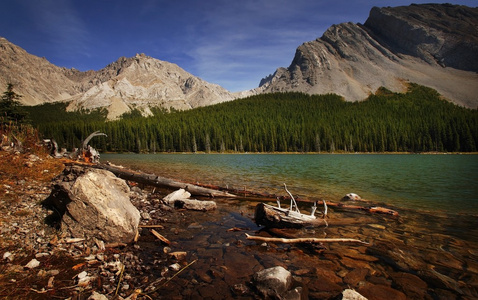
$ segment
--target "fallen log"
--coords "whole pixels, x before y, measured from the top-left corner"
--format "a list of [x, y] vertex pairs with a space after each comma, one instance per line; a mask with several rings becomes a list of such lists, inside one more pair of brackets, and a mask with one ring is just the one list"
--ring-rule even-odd
[[232, 198], [237, 196], [227, 192], [210, 189], [187, 183], [177, 181], [167, 178], [155, 175], [131, 170], [124, 168], [103, 164], [94, 164], [75, 162], [69, 162], [64, 165], [76, 165], [107, 170], [111, 172], [120, 178], [152, 186], [179, 189], [184, 189], [193, 195], [211, 197], [225, 197]]
[[358, 243], [368, 245], [369, 243], [357, 239], [345, 238], [290, 238], [292, 239], [284, 238], [263, 237], [257, 236], [252, 236], [246, 233], [246, 239], [251, 240], [266, 242], [291, 244], [296, 243], [324, 243], [339, 242], [343, 242]]
[[[353, 209], [360, 210], [371, 213], [376, 213], [387, 214], [393, 216], [398, 216], [399, 214], [397, 211], [383, 207], [373, 206], [365, 207], [367, 206], [351, 205], [341, 203], [327, 202], [327, 205], [338, 208], [349, 209]], [[322, 201], [317, 202], [321, 204]]]

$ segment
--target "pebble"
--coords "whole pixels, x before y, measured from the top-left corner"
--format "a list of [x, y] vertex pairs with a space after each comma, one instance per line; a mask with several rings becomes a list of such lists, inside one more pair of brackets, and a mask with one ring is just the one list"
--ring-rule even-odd
[[25, 265], [25, 268], [32, 269], [37, 267], [41, 264], [40, 263], [38, 260], [34, 259], [33, 259]]
[[3, 256], [3, 259], [6, 260], [13, 261], [14, 257], [14, 256], [15, 255], [10, 252], [5, 252]]
[[386, 227], [382, 225], [378, 224], [368, 224], [369, 227], [377, 229], [382, 229], [382, 230], [386, 229]]
[[170, 265], [169, 268], [170, 269], [173, 271], [177, 272], [178, 271], [181, 269], [181, 265], [178, 263], [177, 263]]

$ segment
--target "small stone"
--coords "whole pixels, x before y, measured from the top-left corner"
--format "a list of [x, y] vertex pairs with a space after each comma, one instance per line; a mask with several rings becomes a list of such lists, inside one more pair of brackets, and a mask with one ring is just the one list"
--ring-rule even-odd
[[37, 258], [46, 257], [44, 256], [48, 256], [51, 254], [47, 253], [43, 252], [45, 253], [38, 253], [34, 256]]
[[235, 284], [232, 289], [233, 293], [237, 295], [243, 295], [249, 292], [249, 290], [247, 286], [243, 284]]
[[169, 269], [171, 269], [171, 270], [176, 272], [180, 270], [181, 268], [180, 264], [176, 263], [171, 265], [170, 264]]
[[14, 257], [14, 256], [15, 255], [10, 252], [5, 252], [3, 256], [3, 259], [6, 260], [13, 261]]
[[150, 214], [146, 212], [142, 212], [141, 214], [141, 218], [145, 220], [150, 220], [151, 218]]
[[177, 252], [173, 252], [169, 253], [169, 256], [177, 260], [184, 260], [186, 258], [187, 252], [181, 251], [175, 251]]
[[87, 300], [108, 300], [108, 298], [106, 296], [95, 291], [92, 294]]
[[46, 274], [51, 276], [55, 276], [59, 274], [61, 272], [58, 270], [48, 270]]
[[40, 263], [38, 260], [34, 259], [33, 258], [30, 262], [25, 265], [25, 268], [32, 269], [37, 267], [41, 264]]
[[342, 292], [343, 297], [342, 300], [367, 300], [367, 298], [366, 298], [359, 293], [352, 289], [347, 289]]
[[386, 227], [382, 225], [376, 224], [368, 224], [368, 226], [375, 229], [379, 229], [384, 230]]
[[86, 277], [87, 277], [88, 273], [85, 271], [82, 272], [77, 275], [78, 280], [79, 279], [80, 280]]

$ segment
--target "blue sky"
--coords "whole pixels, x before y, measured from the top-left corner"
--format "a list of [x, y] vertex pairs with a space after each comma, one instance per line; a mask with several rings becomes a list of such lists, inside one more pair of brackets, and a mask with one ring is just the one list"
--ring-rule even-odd
[[[0, 35], [34, 55], [44, 57], [57, 66], [87, 70], [98, 70], [122, 56], [130, 57], [139, 52], [161, 60], [175, 63], [187, 71], [207, 81], [218, 84], [231, 91], [240, 91], [257, 87], [262, 78], [272, 73], [279, 67], [287, 67], [292, 61], [296, 48], [303, 43], [320, 37], [330, 25], [346, 22], [365, 23], [372, 6], [399, 6], [414, 3], [428, 3], [432, 1], [374, 0], [336, 0], [332, 1], [310, 0], [179, 0], [138, 0], [134, 1], [118, 0], [0, 0]], [[474, 0], [434, 1], [434, 2], [460, 4], [477, 7], [478, 1]]]

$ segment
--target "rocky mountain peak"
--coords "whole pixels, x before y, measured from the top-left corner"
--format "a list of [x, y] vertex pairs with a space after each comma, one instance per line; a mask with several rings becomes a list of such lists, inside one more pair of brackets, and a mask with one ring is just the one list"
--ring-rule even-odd
[[68, 110], [107, 108], [108, 112], [108, 118], [114, 119], [134, 108], [141, 110], [146, 115], [150, 113], [149, 107], [155, 106], [167, 108], [185, 109], [214, 104], [235, 99], [234, 95], [218, 85], [209, 83], [187, 72], [175, 64], [159, 60], [143, 54], [137, 54], [132, 57], [121, 57], [100, 70], [82, 72], [75, 69], [68, 69], [55, 66], [45, 59], [29, 54], [23, 49], [11, 43], [4, 38], [0, 38], [0, 85], [5, 87], [7, 83], [13, 83], [17, 93], [24, 96], [20, 99], [24, 104], [33, 105], [49, 102], [64, 101], [70, 102]]
[[413, 82], [434, 88], [446, 98], [460, 105], [474, 108], [478, 106], [478, 77], [477, 73], [478, 55], [478, 8], [446, 4], [427, 4], [398, 7], [373, 8], [365, 24], [344, 23], [331, 26], [320, 38], [303, 44], [297, 48], [295, 55], [289, 67], [277, 69], [273, 75], [263, 79], [259, 87], [255, 92], [297, 91], [313, 94], [336, 93], [351, 101], [362, 100], [382, 86], [396, 92], [405, 91], [408, 82]]
[[457, 69], [478, 72], [478, 66], [478, 20], [478, 9], [464, 6], [445, 4], [440, 5], [430, 4], [403, 6], [394, 8], [388, 7], [381, 8], [375, 7], [371, 10], [370, 15], [364, 25], [398, 51], [420, 58], [430, 64], [436, 63], [444, 67], [452, 67]]

